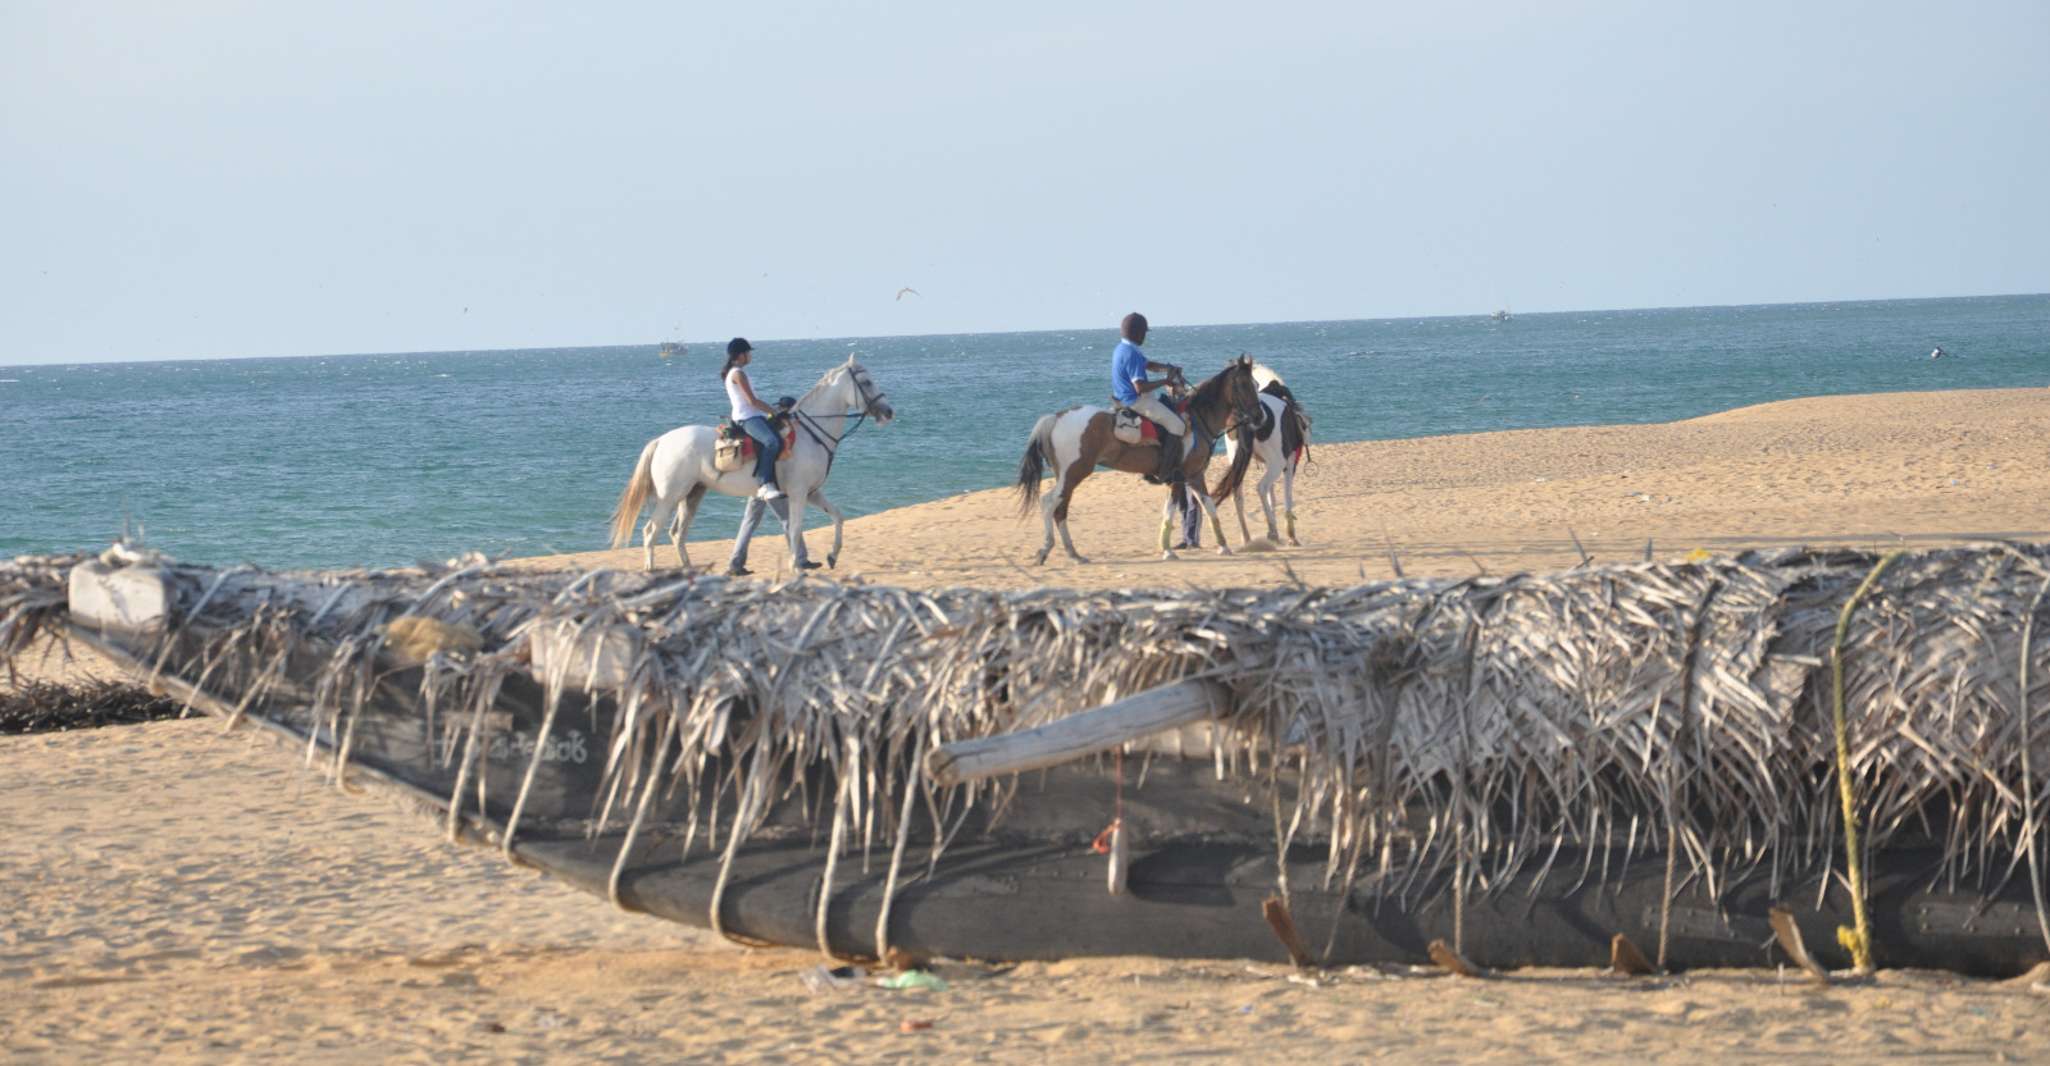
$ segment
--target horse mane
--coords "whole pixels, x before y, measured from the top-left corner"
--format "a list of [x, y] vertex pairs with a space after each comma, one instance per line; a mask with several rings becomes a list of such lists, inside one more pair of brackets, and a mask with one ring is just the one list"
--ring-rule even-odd
[[1219, 396], [1229, 375], [1237, 371], [1244, 370], [1250, 375], [1250, 368], [1234, 362], [1224, 369], [1196, 386], [1191, 395], [1191, 404], [1213, 404], [1219, 401]]
[[828, 387], [830, 379], [837, 373], [850, 372], [848, 364], [842, 363], [835, 366], [826, 371], [811, 388], [798, 398], [797, 406], [800, 406], [817, 394]]

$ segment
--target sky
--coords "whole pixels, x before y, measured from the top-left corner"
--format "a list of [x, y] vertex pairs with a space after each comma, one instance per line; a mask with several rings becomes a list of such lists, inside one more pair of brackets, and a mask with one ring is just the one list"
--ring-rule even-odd
[[2037, 292], [2050, 290], [2050, 3], [887, 3], [136, 3], [0, 0], [0, 364], [546, 347], [749, 337], [794, 338], [1109, 327], [1132, 308], [1165, 325]]

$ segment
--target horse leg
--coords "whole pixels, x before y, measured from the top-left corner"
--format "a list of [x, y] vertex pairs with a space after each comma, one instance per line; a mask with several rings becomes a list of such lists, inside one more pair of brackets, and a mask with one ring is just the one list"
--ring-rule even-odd
[[1282, 472], [1282, 463], [1265, 464], [1265, 470], [1256, 491], [1261, 504], [1266, 522], [1266, 537], [1271, 542], [1278, 543], [1281, 538], [1277, 527], [1274, 503], [1274, 486]]
[[694, 521], [695, 513], [707, 493], [706, 486], [699, 482], [689, 490], [676, 510], [670, 528], [671, 542], [677, 553], [680, 567], [686, 570], [691, 568], [685, 546], [689, 529]]
[[1034, 565], [1043, 565], [1055, 546], [1056, 534], [1055, 511], [1061, 506], [1064, 489], [1061, 478], [1057, 478], [1053, 491], [1042, 498], [1041, 505], [1043, 519], [1044, 535], [1042, 547], [1034, 558]]
[[1044, 565], [1055, 545], [1057, 527], [1063, 543], [1071, 557], [1076, 553], [1068, 539], [1065, 524], [1066, 513], [1072, 489], [1067, 470], [1063, 469], [1057, 472], [1054, 487], [1041, 498], [1044, 533], [1043, 544], [1034, 561], [1034, 565]]
[[1209, 518], [1212, 529], [1218, 543], [1218, 554], [1227, 556], [1231, 555], [1221, 517], [1216, 510], [1215, 503], [1207, 493], [1199, 489], [1191, 488], [1195, 498]]
[[1048, 500], [1053, 505], [1047, 508], [1048, 532], [1047, 541], [1039, 556], [1039, 562], [1043, 563], [1052, 546], [1052, 532], [1057, 528], [1064, 550], [1075, 563], [1085, 564], [1090, 561], [1079, 554], [1073, 545], [1067, 522], [1073, 493], [1080, 481], [1088, 475], [1088, 469], [1079, 461], [1061, 474], [1057, 481], [1056, 491]]
[[840, 555], [843, 541], [842, 532], [844, 517], [840, 509], [823, 495], [822, 489], [813, 489], [809, 494], [810, 501], [830, 516], [833, 522], [833, 542], [826, 561], [827, 568], [836, 568], [837, 560]]
[[662, 515], [674, 513], [674, 506], [672, 502], [658, 499], [648, 514], [648, 518], [642, 528], [642, 536], [644, 547], [644, 569], [648, 571], [655, 569], [654, 557], [656, 544], [660, 535]]
[[1293, 495], [1293, 482], [1296, 471], [1296, 462], [1291, 458], [1284, 461], [1283, 472], [1284, 507], [1289, 542], [1293, 545], [1300, 546], [1296, 528], [1297, 518], [1294, 510]]

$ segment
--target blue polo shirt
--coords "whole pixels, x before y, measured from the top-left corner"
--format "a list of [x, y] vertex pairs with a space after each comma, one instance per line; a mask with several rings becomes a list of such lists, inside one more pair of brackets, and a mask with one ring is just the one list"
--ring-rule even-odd
[[1112, 394], [1120, 402], [1129, 406], [1138, 402], [1138, 392], [1133, 383], [1147, 381], [1146, 372], [1147, 359], [1140, 346], [1128, 340], [1121, 340], [1111, 357], [1112, 385]]

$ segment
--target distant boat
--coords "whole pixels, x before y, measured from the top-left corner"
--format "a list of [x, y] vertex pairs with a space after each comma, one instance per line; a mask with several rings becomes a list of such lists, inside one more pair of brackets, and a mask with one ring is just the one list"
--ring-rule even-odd
[[1510, 311], [1506, 309], [1499, 309], [1490, 316], [1494, 321], [1501, 322], [1505, 322], [1511, 320], [1512, 316]]
[[659, 356], [664, 359], [687, 354], [687, 346], [681, 342], [665, 342], [658, 349]]

